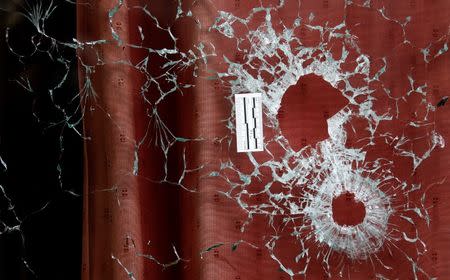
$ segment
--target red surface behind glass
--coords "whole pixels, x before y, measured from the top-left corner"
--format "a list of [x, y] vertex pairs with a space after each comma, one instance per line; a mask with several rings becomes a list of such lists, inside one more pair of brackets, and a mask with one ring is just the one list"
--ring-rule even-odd
[[[265, 217], [255, 216], [242, 234], [241, 228], [248, 215], [233, 201], [219, 195], [218, 191], [228, 190], [226, 183], [218, 178], [205, 178], [198, 174], [187, 179], [198, 188], [198, 193], [191, 193], [172, 185], [155, 183], [148, 179], [161, 176], [164, 159], [162, 153], [152, 145], [143, 145], [139, 150], [140, 163], [139, 176], [133, 176], [128, 167], [133, 165], [135, 140], [140, 139], [147, 129], [146, 107], [138, 93], [144, 77], [122, 65], [108, 64], [97, 69], [92, 78], [99, 99], [91, 104], [95, 109], [85, 115], [85, 132], [93, 138], [85, 146], [85, 178], [83, 279], [130, 279], [124, 267], [138, 279], [290, 279], [270, 257], [264, 246], [267, 235], [272, 232]], [[334, 25], [344, 20], [351, 31], [358, 36], [362, 52], [370, 54], [375, 64], [384, 55], [387, 59], [389, 69], [381, 82], [390, 86], [394, 95], [409, 89], [407, 74], [411, 73], [434, 90], [430, 96], [436, 105], [449, 91], [449, 56], [447, 52], [438, 60], [425, 64], [420, 49], [448, 34], [450, 7], [448, 1], [376, 1], [372, 8], [348, 7], [344, 10], [344, 1], [303, 1], [300, 9], [294, 0], [290, 2], [276, 14], [289, 26], [299, 13], [304, 19], [314, 12], [316, 24], [322, 22]], [[327, 138], [327, 126], [326, 119], [348, 104], [342, 96], [319, 77], [312, 75], [300, 79], [298, 84], [290, 88], [284, 97], [279, 117], [281, 129], [293, 147], [301, 148]], [[449, 175], [448, 165], [450, 152], [445, 148], [434, 152], [433, 156], [422, 163], [412, 179], [429, 186], [425, 204], [430, 207], [432, 221], [429, 228], [420, 223], [418, 228], [429, 249], [420, 264], [431, 275], [443, 280], [448, 278], [450, 206], [448, 184], [431, 185]], [[231, 107], [224, 99], [227, 89], [210, 80], [197, 79], [195, 89], [186, 90], [189, 98], [172, 97], [168, 106], [159, 108], [163, 118], [180, 133], [198, 135], [210, 139], [223, 137], [228, 131], [220, 120], [228, 118]], [[115, 1], [97, 1], [88, 7], [80, 5], [78, 10], [79, 40], [89, 40], [112, 37], [108, 25], [107, 11], [115, 5]], [[244, 171], [251, 167], [248, 158], [242, 154], [230, 154], [221, 143], [209, 141], [190, 144], [187, 157], [192, 163], [215, 162], [221, 157], [230, 157], [234, 164]], [[191, 21], [177, 23], [176, 31], [182, 48], [187, 48], [196, 39], [211, 41], [221, 54], [239, 59], [239, 54], [231, 41], [204, 29], [197, 31]], [[213, 23], [217, 10], [227, 10], [244, 17], [259, 1], [238, 1], [203, 1], [195, 6], [194, 13], [205, 22]], [[145, 26], [146, 20], [141, 13], [121, 9], [112, 22], [124, 40], [131, 42], [137, 38], [136, 25]], [[412, 167], [411, 160], [394, 156], [391, 146], [378, 142], [368, 153], [367, 158], [386, 156], [395, 161], [398, 174], [407, 174]], [[413, 279], [410, 263], [397, 256], [381, 253], [381, 258], [395, 268], [384, 276], [393, 279]], [[128, 58], [136, 64], [145, 52], [110, 44], [102, 47], [103, 54], [110, 60]], [[279, 241], [276, 251], [292, 267], [303, 266], [292, 261], [299, 252], [298, 242], [287, 234]], [[345, 279], [375, 279], [373, 264], [367, 262], [353, 263], [346, 259], [348, 263]], [[384, 6], [391, 17], [402, 19], [409, 14], [413, 17], [406, 30], [410, 44], [400, 45], [401, 30], [398, 25], [384, 19], [374, 10]], [[437, 130], [448, 140], [450, 129], [448, 107], [438, 108], [434, 117]], [[163, 1], [151, 2], [152, 11], [164, 22], [173, 16], [174, 4]], [[143, 28], [150, 45], [161, 46], [172, 43], [169, 39], [155, 30]], [[142, 255], [150, 254], [163, 263], [169, 263], [175, 259], [173, 244], [184, 261], [165, 269]], [[319, 263], [315, 261], [309, 268], [306, 279], [327, 279]], [[387, 124], [401, 130], [413, 116], [404, 108], [400, 121]], [[364, 136], [364, 129], [357, 129], [347, 143], [347, 147], [357, 147], [361, 143], [354, 141]], [[226, 67], [219, 55], [208, 62], [208, 67], [222, 70]], [[168, 158], [172, 167], [180, 165], [179, 155], [183, 152], [181, 147]], [[242, 243], [233, 251], [231, 245], [239, 239], [258, 245], [260, 250]], [[376, 105], [378, 109], [388, 108], [387, 101], [380, 92]], [[312, 32], [306, 32], [306, 41], [314, 45], [319, 38]], [[150, 71], [158, 72], [158, 59], [155, 55]], [[80, 54], [88, 61], [96, 58], [86, 51]], [[223, 244], [202, 255], [199, 253], [216, 244]], [[409, 100], [404, 105], [414, 109], [415, 100]], [[364, 122], [354, 124], [364, 128]], [[355, 78], [354, 84], [363, 82]], [[263, 186], [250, 186], [256, 190]]]

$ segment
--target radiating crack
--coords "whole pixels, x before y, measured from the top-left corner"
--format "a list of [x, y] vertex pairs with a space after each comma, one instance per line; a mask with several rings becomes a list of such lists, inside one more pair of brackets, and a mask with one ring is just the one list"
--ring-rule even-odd
[[[233, 200], [246, 214], [248, 218], [240, 229], [243, 233], [256, 215], [265, 217], [269, 231], [261, 234], [261, 239], [274, 262], [293, 279], [296, 275], [308, 275], [310, 266], [318, 264], [328, 277], [347, 277], [344, 259], [373, 266], [377, 279], [390, 279], [389, 273], [394, 267], [383, 261], [380, 252], [389, 252], [409, 263], [413, 277], [434, 278], [419, 262], [427, 249], [417, 225], [421, 222], [430, 223], [430, 216], [424, 204], [427, 187], [412, 179], [416, 170], [438, 150], [445, 147], [445, 140], [434, 124], [436, 111], [447, 103], [447, 96], [434, 103], [429, 82], [420, 81], [411, 69], [405, 78], [410, 84], [399, 97], [383, 79], [395, 70], [390, 67], [391, 53], [377, 58], [366, 53], [345, 16], [340, 23], [318, 22], [319, 14], [311, 12], [305, 19], [296, 11], [291, 11], [295, 17], [291, 24], [282, 21], [281, 9], [286, 5], [285, 1], [252, 7], [245, 16], [217, 9], [214, 21], [208, 25], [197, 11], [197, 5], [208, 5], [209, 1], [188, 3], [178, 0], [176, 12], [169, 25], [152, 12], [152, 3], [142, 6], [130, 6], [127, 1], [117, 0], [107, 14], [110, 38], [97, 38], [87, 42], [78, 38], [65, 42], [46, 33], [46, 24], [58, 9], [59, 1], [39, 2], [25, 1], [20, 13], [36, 30], [30, 39], [31, 49], [25, 52], [11, 39], [15, 29], [7, 29], [5, 40], [11, 53], [24, 65], [28, 59], [43, 55], [62, 69], [60, 79], [45, 90], [57, 112], [57, 120], [44, 121], [39, 118], [39, 112], [34, 112], [36, 119], [48, 128], [60, 128], [59, 148], [60, 157], [56, 167], [60, 189], [73, 193], [63, 185], [64, 130], [71, 130], [88, 142], [93, 136], [82, 129], [83, 118], [94, 111], [102, 113], [112, 126], [121, 129], [120, 123], [100, 101], [93, 77], [98, 70], [106, 64], [132, 68], [132, 73], [144, 77], [134, 93], [147, 110], [139, 118], [146, 122], [146, 132], [139, 136], [123, 135], [123, 140], [133, 143], [133, 164], [123, 171], [124, 177], [131, 176], [139, 177], [148, 182], [177, 186], [191, 193], [198, 193], [198, 182], [191, 177], [211, 178], [227, 185], [218, 192]], [[333, 115], [324, 113], [328, 138], [295, 149], [292, 144], [300, 139], [288, 138], [281, 129], [282, 100], [287, 90], [306, 75], [315, 75], [340, 93], [347, 103]], [[187, 100], [197, 93], [198, 80], [218, 83], [226, 89], [222, 105], [230, 108], [225, 119], [215, 120], [228, 134], [210, 139], [201, 133], [185, 135], [168, 120], [164, 110], [184, 105], [173, 102], [173, 95]], [[265, 152], [240, 154], [250, 162], [250, 168], [242, 168], [235, 163], [234, 143], [235, 129], [234, 94], [254, 92], [263, 93]], [[427, 65], [448, 53], [448, 34], [430, 43], [426, 48], [415, 47], [405, 32], [413, 16], [397, 19], [391, 16], [388, 8], [369, 1], [346, 1], [344, 8], [357, 7], [374, 11], [379, 18], [400, 28], [402, 37], [398, 46], [411, 46]], [[357, 201], [364, 204], [365, 218], [358, 225], [340, 225], [333, 218], [333, 199], [350, 192]], [[139, 42], [132, 42], [123, 37], [115, 21], [117, 15], [122, 11], [140, 12], [148, 25], [132, 26], [138, 34]], [[182, 35], [176, 28], [179, 21], [186, 18], [194, 21], [196, 30], [232, 41], [223, 47], [214, 40], [193, 39], [189, 46], [182, 45]], [[141, 175], [142, 149], [151, 146], [160, 150], [162, 157], [162, 175], [152, 179]], [[213, 143], [226, 147], [226, 157], [217, 157], [215, 162], [192, 161], [193, 145]], [[62, 89], [77, 62], [83, 84], [70, 100], [60, 101], [59, 96], [65, 94]], [[298, 251], [294, 260], [296, 267], [277, 253], [278, 241], [287, 236], [296, 242]], [[140, 52], [141, 56], [134, 61], [128, 58], [116, 60], [103, 55], [105, 46], [121, 47]], [[156, 30], [165, 35], [170, 43], [162, 47], [148, 47], [148, 30]], [[115, 194], [118, 206], [122, 207], [118, 193], [125, 179], [110, 186], [99, 186], [91, 195]], [[136, 254], [167, 268], [185, 262], [173, 245], [174, 261], [165, 263], [150, 254], [142, 253]], [[21, 221], [15, 213], [13, 203], [1, 186], [2, 195], [16, 219], [14, 225], [2, 224], [2, 233], [20, 229]], [[30, 94], [38, 94], [31, 77], [24, 73], [14, 81]], [[406, 175], [399, 174], [396, 156], [413, 162]], [[115, 255], [110, 255], [131, 279], [138, 279]], [[170, 161], [174, 153], [179, 159], [181, 172], [174, 172]], [[226, 243], [218, 242], [199, 252], [200, 256]], [[374, 152], [378, 147], [391, 149], [392, 153], [387, 155]], [[404, 232], [401, 221], [411, 225], [416, 230]], [[232, 245], [233, 251], [241, 243], [257, 247], [244, 239]], [[229, 57], [226, 48], [233, 48], [238, 57]], [[314, 44], [306, 41], [314, 34], [319, 37]], [[401, 246], [411, 246], [415, 253], [411, 255]], [[405, 105], [413, 107], [413, 121]], [[7, 172], [7, 164], [0, 158], [3, 172]], [[281, 219], [282, 228], [274, 225], [276, 219]], [[218, 59], [222, 62], [219, 66], [210, 62]], [[304, 1], [295, 1], [299, 10]], [[252, 199], [263, 194], [264, 200]]]

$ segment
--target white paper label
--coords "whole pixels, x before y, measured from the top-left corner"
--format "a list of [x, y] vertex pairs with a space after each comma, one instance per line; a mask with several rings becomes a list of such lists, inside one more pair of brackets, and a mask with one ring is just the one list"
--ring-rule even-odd
[[235, 94], [236, 135], [237, 148], [237, 152], [246, 152], [263, 151], [263, 137], [262, 114], [262, 97], [261, 93], [249, 93], [247, 94]]

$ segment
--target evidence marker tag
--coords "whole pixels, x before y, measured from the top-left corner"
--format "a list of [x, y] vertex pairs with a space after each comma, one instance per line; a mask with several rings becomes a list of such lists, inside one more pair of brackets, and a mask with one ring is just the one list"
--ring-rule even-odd
[[262, 97], [261, 93], [246, 93], [244, 94], [235, 94], [235, 105], [236, 127], [236, 132], [237, 152], [250, 152], [263, 151], [264, 147], [263, 142], [262, 110]]

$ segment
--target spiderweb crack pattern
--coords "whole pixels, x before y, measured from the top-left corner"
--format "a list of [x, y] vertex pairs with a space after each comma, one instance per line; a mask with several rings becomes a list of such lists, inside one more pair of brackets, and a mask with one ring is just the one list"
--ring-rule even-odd
[[[383, 1], [345, 1], [343, 7], [345, 14], [341, 22], [319, 22], [320, 15], [310, 12], [306, 17], [299, 14], [305, 1], [277, 1], [273, 4], [257, 1], [243, 16], [217, 8], [213, 23], [209, 25], [199, 13], [201, 5], [215, 6], [211, 1], [177, 1], [174, 17], [168, 23], [159, 17], [151, 4], [137, 5], [138, 1], [118, 0], [109, 10], [107, 16], [109, 27], [106, 38], [61, 40], [48, 35], [46, 24], [58, 8], [59, 2], [39, 0], [33, 3], [26, 1], [20, 14], [34, 26], [30, 51], [19, 51], [10, 36], [15, 31], [7, 28], [5, 39], [11, 52], [22, 63], [37, 55], [44, 55], [62, 69], [61, 78], [43, 92], [49, 96], [58, 112], [57, 120], [48, 121], [48, 128], [57, 127], [61, 130], [60, 145], [61, 157], [64, 150], [63, 130], [71, 129], [86, 141], [92, 140], [90, 133], [82, 130], [82, 122], [87, 114], [100, 111], [111, 125], [121, 130], [121, 123], [99, 99], [93, 80], [98, 70], [108, 64], [123, 67], [143, 78], [135, 90], [146, 109], [142, 117], [146, 122], [144, 135], [122, 135], [123, 142], [132, 142], [134, 161], [123, 173], [123, 178], [111, 186], [97, 186], [93, 194], [115, 193], [117, 202], [121, 206], [118, 190], [129, 177], [137, 177], [148, 182], [174, 185], [194, 194], [199, 191], [193, 177], [216, 179], [225, 182], [226, 187], [219, 191], [244, 211], [248, 217], [240, 229], [243, 233], [257, 215], [265, 217], [271, 231], [262, 234], [267, 251], [280, 268], [292, 278], [307, 275], [310, 266], [319, 265], [328, 277], [346, 277], [347, 261], [372, 266], [377, 279], [389, 279], [393, 266], [382, 259], [386, 254], [400, 256], [409, 264], [413, 279], [434, 277], [419, 264], [428, 247], [421, 237], [420, 223], [431, 224], [429, 210], [425, 205], [427, 187], [414, 177], [416, 170], [439, 149], [444, 148], [446, 142], [435, 126], [436, 103], [429, 85], [412, 66], [402, 78], [407, 80], [408, 90], [399, 94], [383, 81], [393, 69], [389, 66], [395, 54], [384, 53], [379, 56], [367, 53], [355, 31], [359, 23], [351, 24], [349, 9], [371, 10], [382, 21], [390, 24], [399, 30], [396, 48], [409, 47], [422, 56], [422, 68], [448, 53], [448, 34], [444, 34], [423, 48], [414, 44], [406, 31], [413, 18], [391, 16]], [[280, 128], [280, 113], [286, 91], [302, 77], [314, 74], [339, 91], [348, 103], [335, 114], [327, 117], [328, 138], [296, 150], [291, 145], [298, 139], [287, 139]], [[162, 111], [175, 97], [189, 99], [197, 90], [198, 80], [214, 82], [226, 89], [224, 97], [230, 108], [227, 116], [219, 122], [226, 129], [226, 134], [211, 138], [200, 133], [180, 133]], [[233, 98], [236, 93], [259, 92], [263, 94], [265, 149], [262, 153], [246, 153], [251, 168], [240, 168], [235, 162], [234, 154], [235, 120]], [[363, 203], [366, 212], [363, 222], [354, 226], [341, 226], [333, 220], [332, 200], [345, 192], [353, 193], [356, 200]], [[186, 43], [176, 25], [184, 19], [192, 20], [195, 31], [225, 38], [236, 51], [238, 57], [232, 57], [213, 40], [196, 39]], [[162, 171], [155, 178], [142, 175], [143, 150], [150, 146], [160, 150]], [[206, 162], [192, 156], [193, 145], [206, 143], [226, 146], [226, 157]], [[117, 15], [127, 12], [144, 16], [146, 25], [130, 26], [136, 34], [134, 39], [127, 37], [116, 20]], [[59, 98], [73, 68], [78, 63], [82, 84], [80, 90], [68, 100]], [[173, 245], [171, 249], [177, 259], [167, 263], [147, 253], [136, 253], [136, 257], [143, 257], [164, 268], [188, 262]], [[287, 259], [276, 250], [280, 240], [286, 237], [295, 240], [298, 250], [294, 259]], [[139, 59], [117, 59], [103, 55], [106, 48], [121, 48], [140, 53]], [[38, 93], [25, 72], [14, 81], [31, 94]], [[111, 257], [131, 279], [139, 279], [112, 251]], [[153, 31], [162, 34], [170, 44], [159, 46], [148, 38]], [[397, 171], [399, 158], [411, 159], [412, 165], [404, 175]], [[292, 21], [284, 20], [281, 10], [292, 5], [298, 10]], [[3, 225], [3, 232], [20, 228], [20, 219], [16, 216], [16, 226]], [[377, 154], [377, 147], [390, 147], [392, 154]], [[178, 158], [180, 172], [172, 171], [172, 157]], [[201, 252], [200, 256], [225, 244], [218, 242]], [[57, 166], [61, 188], [68, 192], [62, 184], [62, 160]], [[75, 5], [94, 7], [95, 3], [87, 1]], [[12, 205], [5, 189], [1, 187], [3, 197]], [[244, 243], [253, 248], [259, 247], [241, 239], [236, 244]], [[218, 59], [222, 61], [220, 68], [210, 62]], [[405, 224], [413, 227], [409, 232], [403, 230]], [[413, 105], [413, 113], [405, 110]], [[433, 183], [442, 185], [445, 180]], [[263, 196], [263, 201], [254, 199]]]

